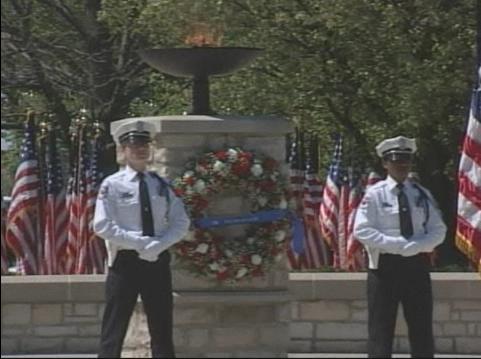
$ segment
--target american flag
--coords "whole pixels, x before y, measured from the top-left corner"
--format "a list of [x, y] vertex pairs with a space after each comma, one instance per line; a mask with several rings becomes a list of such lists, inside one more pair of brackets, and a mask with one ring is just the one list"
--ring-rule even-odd
[[68, 226], [67, 245], [65, 260], [65, 274], [75, 274], [78, 249], [79, 212], [79, 205], [78, 201], [79, 195], [79, 175], [81, 171], [79, 160], [81, 158], [80, 153], [82, 151], [80, 137], [80, 126], [76, 126], [73, 130], [71, 139], [73, 151], [71, 153], [70, 163], [72, 167], [70, 176], [68, 180], [66, 204], [69, 220]]
[[66, 193], [64, 185], [61, 164], [57, 149], [56, 137], [54, 131], [49, 131], [47, 137], [46, 160], [45, 167], [46, 171], [45, 186], [45, 202], [44, 207], [45, 219], [44, 223], [45, 227], [44, 250], [45, 267], [45, 274], [63, 274], [65, 271], [65, 256], [68, 236], [68, 215], [66, 207]]
[[309, 145], [306, 151], [303, 195], [303, 213], [305, 228], [305, 234], [304, 245], [306, 249], [305, 253], [306, 259], [306, 267], [309, 269], [316, 269], [328, 266], [330, 265], [330, 250], [323, 238], [319, 222], [319, 209], [322, 198], [322, 185], [317, 173], [318, 169], [318, 143], [317, 138], [311, 135], [309, 139]]
[[5, 239], [5, 223], [6, 209], [4, 200], [2, 195], [1, 202], [1, 274], [5, 274], [8, 273], [8, 259], [6, 246]]
[[90, 154], [88, 162], [87, 175], [88, 180], [86, 182], [87, 207], [86, 212], [88, 224], [88, 234], [86, 234], [86, 238], [88, 238], [87, 247], [87, 253], [89, 260], [87, 261], [90, 265], [89, 273], [95, 273], [99, 274], [105, 272], [105, 262], [107, 254], [105, 245], [105, 241], [95, 235], [93, 228], [93, 220], [95, 209], [95, 205], [99, 187], [102, 177], [98, 165], [98, 159], [100, 154], [104, 149], [99, 132], [90, 142]]
[[364, 249], [362, 245], [353, 235], [353, 230], [356, 212], [364, 194], [367, 189], [382, 179], [378, 173], [370, 170], [369, 175], [363, 175], [359, 169], [359, 165], [350, 169], [349, 178], [349, 186], [350, 190], [349, 199], [349, 223], [348, 232], [347, 255], [350, 270], [355, 271], [364, 270], [366, 266]]
[[322, 185], [317, 173], [318, 165], [318, 145], [317, 138], [312, 134], [308, 138], [296, 128], [296, 133], [290, 152], [290, 179], [291, 193], [296, 203], [296, 214], [298, 218], [302, 220], [303, 231], [302, 236], [294, 237], [291, 242], [292, 244], [288, 251], [289, 263], [292, 269], [300, 270], [305, 269], [316, 269], [329, 266], [331, 261], [330, 250], [323, 239], [318, 219], [319, 212], [319, 208], [322, 198]]
[[353, 230], [356, 212], [358, 207], [361, 202], [364, 192], [364, 185], [361, 171], [359, 167], [353, 164], [353, 166], [349, 168], [349, 195], [347, 213], [348, 211], [347, 236], [347, 258], [349, 270], [357, 271], [365, 269], [365, 255], [363, 248], [354, 236]]
[[24, 137], [20, 152], [20, 163], [16, 171], [12, 193], [12, 198], [7, 215], [6, 244], [13, 252], [17, 258], [18, 272], [29, 275], [37, 274], [41, 274], [41, 267], [39, 261], [41, 257], [42, 236], [41, 219], [41, 202], [39, 165], [36, 146], [35, 129], [32, 116], [30, 117], [25, 125]]
[[481, 87], [481, 66], [479, 69], [479, 83], [472, 96], [470, 113], [466, 130], [458, 172], [458, 203], [457, 216], [456, 245], [474, 264], [481, 274], [481, 101], [480, 97]]
[[382, 178], [378, 173], [374, 171], [370, 171], [368, 177], [367, 176], [366, 189], [367, 189], [371, 186], [382, 180]]
[[345, 210], [348, 206], [349, 195], [346, 174], [342, 165], [343, 145], [343, 140], [340, 135], [336, 140], [334, 151], [323, 191], [322, 202], [320, 206], [319, 219], [322, 232], [324, 237], [329, 244], [333, 251], [333, 268], [347, 269], [347, 246], [346, 227], [348, 220]]
[[73, 274], [104, 273], [105, 267], [106, 249], [103, 241], [96, 237], [93, 230], [93, 219], [95, 204], [100, 178], [97, 163], [101, 144], [98, 138], [87, 140], [89, 133], [88, 129], [83, 125], [78, 132], [77, 146], [78, 150], [76, 159], [73, 162], [77, 164], [73, 171], [73, 175], [69, 182], [69, 198], [68, 203], [70, 216], [67, 254], [68, 260], [68, 273]]
[[[291, 196], [295, 202], [296, 211], [296, 215], [299, 219], [303, 217], [303, 201], [304, 187], [305, 171], [303, 163], [304, 154], [302, 142], [302, 136], [298, 128], [291, 142], [289, 161], [290, 167], [289, 166], [290, 188]], [[299, 270], [307, 266], [307, 261], [305, 253], [305, 248], [303, 238], [299, 238], [294, 236], [291, 240], [290, 245], [287, 250], [288, 263], [291, 269]]]

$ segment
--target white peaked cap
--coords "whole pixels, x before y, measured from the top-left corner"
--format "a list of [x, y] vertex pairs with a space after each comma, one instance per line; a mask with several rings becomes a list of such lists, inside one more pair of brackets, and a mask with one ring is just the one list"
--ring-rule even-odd
[[376, 147], [377, 156], [382, 157], [386, 154], [391, 152], [404, 153], [409, 153], [413, 154], [416, 152], [417, 148], [416, 144], [415, 139], [402, 136], [398, 136], [398, 137], [386, 139], [379, 143]]
[[156, 130], [155, 126], [153, 123], [141, 120], [132, 119], [131, 121], [127, 121], [116, 128], [112, 134], [116, 143], [120, 143], [126, 136], [147, 137], [151, 139], [155, 136]]

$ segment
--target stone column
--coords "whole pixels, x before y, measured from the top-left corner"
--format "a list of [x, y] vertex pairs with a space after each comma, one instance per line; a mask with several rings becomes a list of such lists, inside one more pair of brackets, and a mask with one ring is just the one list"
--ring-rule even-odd
[[[178, 357], [286, 357], [289, 340], [288, 324], [290, 318], [288, 290], [288, 273], [285, 258], [273, 268], [265, 277], [252, 279], [236, 285], [223, 285], [211, 280], [199, 278], [179, 268], [173, 262], [173, 282], [175, 294], [174, 329], [176, 348]], [[181, 174], [187, 161], [209, 151], [238, 147], [268, 156], [278, 161], [281, 166], [280, 170], [287, 180], [287, 166], [285, 162], [285, 135], [293, 130], [287, 121], [273, 117], [209, 116], [162, 116], [138, 118], [155, 124], [157, 131], [152, 167], [162, 176], [172, 179]], [[144, 316], [139, 306], [134, 316], [127, 336], [124, 354], [137, 357], [149, 356], [149, 338]], [[241, 205], [241, 194], [232, 193], [232, 198], [221, 198], [212, 202], [213, 210], [217, 215], [234, 210]], [[127, 119], [111, 123], [111, 132], [125, 122], [134, 119]], [[230, 229], [224, 226], [227, 236]]]

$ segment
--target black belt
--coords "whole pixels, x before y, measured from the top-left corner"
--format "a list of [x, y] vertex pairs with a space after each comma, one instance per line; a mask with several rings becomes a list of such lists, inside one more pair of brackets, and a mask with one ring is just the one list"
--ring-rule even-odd
[[[118, 251], [118, 254], [120, 254], [127, 257], [134, 257], [138, 258], [139, 257], [139, 253], [135, 250], [132, 250], [122, 249]], [[169, 254], [169, 250], [165, 250], [159, 254], [158, 258], [160, 258]]]

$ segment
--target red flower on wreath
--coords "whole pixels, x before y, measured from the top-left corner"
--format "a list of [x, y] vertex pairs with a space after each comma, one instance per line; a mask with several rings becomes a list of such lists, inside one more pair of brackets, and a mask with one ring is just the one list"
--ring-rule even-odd
[[232, 165], [232, 171], [235, 175], [240, 176], [245, 176], [250, 173], [251, 164], [249, 160], [246, 158], [239, 158], [239, 160]]
[[229, 272], [226, 270], [225, 270], [221, 272], [217, 272], [216, 277], [218, 281], [224, 281], [229, 278]]
[[278, 167], [278, 162], [275, 160], [271, 158], [264, 159], [263, 166], [266, 170], [271, 171]]
[[228, 154], [227, 151], [219, 151], [215, 152], [214, 156], [219, 160], [224, 161], [228, 158]]
[[183, 179], [183, 180], [186, 184], [191, 186], [194, 185], [195, 181], [195, 178], [191, 176], [189, 177], [187, 177]]
[[267, 192], [273, 192], [276, 186], [276, 183], [273, 181], [269, 179], [269, 180], [262, 181], [259, 183], [259, 187], [262, 191]]
[[252, 158], [253, 158], [253, 154], [250, 152], [240, 152], [238, 156], [239, 159], [246, 160], [246, 161], [251, 162]]

